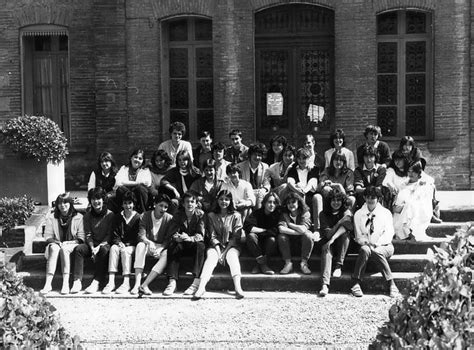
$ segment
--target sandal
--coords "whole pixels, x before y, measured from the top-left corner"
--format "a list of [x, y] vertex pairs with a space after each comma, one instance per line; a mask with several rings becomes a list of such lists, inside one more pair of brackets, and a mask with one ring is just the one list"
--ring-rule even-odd
[[351, 292], [353, 296], [357, 297], [361, 297], [363, 296], [363, 292], [361, 288], [359, 283], [357, 283], [351, 288]]

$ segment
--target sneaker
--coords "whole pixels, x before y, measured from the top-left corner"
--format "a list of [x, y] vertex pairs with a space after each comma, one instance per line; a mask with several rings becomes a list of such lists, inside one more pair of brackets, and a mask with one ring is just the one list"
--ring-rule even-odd
[[150, 290], [148, 286], [140, 286], [139, 289], [138, 293], [140, 294], [147, 295], [152, 295], [152, 291]]
[[98, 292], [99, 288], [99, 282], [97, 280], [93, 280], [89, 286], [85, 289], [85, 293], [88, 294], [93, 294]]
[[130, 285], [125, 283], [121, 283], [123, 284], [118, 288], [117, 289], [115, 292], [117, 293], [115, 294], [124, 294], [128, 293], [130, 289]]
[[314, 242], [318, 242], [321, 241], [322, 238], [319, 232], [320, 231], [314, 231], [312, 237], [312, 238]]
[[49, 294], [52, 290], [52, 286], [48, 285], [50, 286], [45, 286], [44, 288], [40, 290], [40, 294], [45, 295]]
[[198, 286], [194, 284], [191, 284], [184, 292], [183, 294], [186, 295], [194, 295], [198, 288]]
[[81, 280], [75, 280], [73, 283], [73, 285], [70, 291], [71, 294], [75, 294], [81, 291], [82, 289], [82, 284]]
[[104, 288], [102, 291], [102, 294], [111, 294], [112, 292], [115, 288], [115, 284], [108, 283]]
[[60, 292], [62, 295], [66, 295], [70, 293], [70, 289], [68, 284], [63, 284], [63, 285]]
[[341, 268], [337, 267], [333, 272], [332, 277], [339, 278], [342, 276], [342, 272]]
[[329, 293], [328, 286], [324, 284], [319, 292], [319, 296], [323, 297], [325, 296]]
[[176, 289], [176, 280], [172, 279], [171, 279], [168, 284], [164, 291], [163, 290], [163, 295], [165, 296], [169, 296], [173, 295]]
[[130, 294], [133, 295], [137, 295], [139, 292], [139, 286], [135, 286], [130, 290]]
[[280, 269], [280, 274], [288, 274], [292, 272], [293, 272], [293, 266], [292, 262], [288, 262], [287, 264], [286, 262], [284, 266], [281, 271]]
[[363, 293], [359, 283], [355, 283], [351, 289], [351, 292], [353, 296], [358, 297], [362, 297], [363, 295]]
[[300, 269], [303, 274], [307, 275], [311, 274], [311, 271], [308, 266], [307, 262], [301, 262], [300, 265]]
[[195, 300], [200, 300], [202, 298], [206, 291], [205, 288], [200, 289], [198, 288], [194, 294], [192, 298], [192, 300], [197, 301]]

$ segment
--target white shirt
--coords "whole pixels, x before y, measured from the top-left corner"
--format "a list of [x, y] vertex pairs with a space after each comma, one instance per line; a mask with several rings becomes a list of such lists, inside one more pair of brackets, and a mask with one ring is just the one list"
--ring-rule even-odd
[[151, 217], [153, 223], [153, 227], [152, 231], [153, 239], [155, 242], [158, 238], [158, 233], [160, 229], [163, 219], [163, 217], [159, 218], [161, 219], [156, 219], [153, 211]]
[[[368, 209], [367, 204], [364, 204], [354, 215], [355, 241], [360, 244], [366, 241], [377, 246], [386, 245], [390, 244], [394, 236], [394, 229], [392, 213], [387, 209], [383, 207], [380, 203], [379, 202], [371, 213]], [[374, 233], [370, 234], [370, 224], [366, 223], [371, 217], [373, 220]]]
[[193, 152], [191, 143], [187, 141], [181, 140], [180, 140], [177, 148], [174, 147], [172, 143], [172, 139], [164, 141], [160, 144], [158, 149], [166, 151], [166, 152], [170, 157], [172, 162], [171, 166], [175, 166], [176, 164], [176, 159], [177, 153], [181, 151], [182, 150], [187, 150], [189, 154], [191, 159], [191, 164], [193, 161]]

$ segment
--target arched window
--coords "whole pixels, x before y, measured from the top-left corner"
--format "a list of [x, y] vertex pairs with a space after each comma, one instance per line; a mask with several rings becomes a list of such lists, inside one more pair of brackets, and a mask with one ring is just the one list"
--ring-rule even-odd
[[68, 33], [65, 27], [53, 25], [34, 25], [20, 29], [22, 53], [23, 113], [31, 115], [42, 115], [50, 118], [56, 122], [69, 140], [70, 136], [69, 57], [69, 46]]
[[[276, 132], [287, 137], [292, 143], [299, 144], [302, 135], [313, 132], [329, 131], [334, 120], [335, 107], [334, 94], [334, 11], [323, 7], [303, 4], [293, 4], [273, 7], [255, 14], [256, 92], [257, 137], [261, 140], [269, 140]], [[283, 108], [280, 112], [277, 107], [278, 101], [279, 95], [283, 101]], [[274, 110], [270, 110], [273, 96], [277, 98]]]
[[214, 127], [213, 98], [213, 64], [212, 41], [212, 20], [196, 17], [187, 17], [165, 21], [162, 26], [163, 32], [163, 94], [164, 130], [168, 129], [167, 124], [177, 121], [183, 122], [187, 128], [190, 140], [196, 140], [200, 132], [205, 130], [213, 132]]
[[433, 100], [432, 77], [432, 36], [431, 13], [412, 10], [400, 10], [383, 13], [377, 16], [377, 121], [385, 136], [401, 137], [405, 135], [409, 135], [427, 139], [432, 137], [432, 106]]

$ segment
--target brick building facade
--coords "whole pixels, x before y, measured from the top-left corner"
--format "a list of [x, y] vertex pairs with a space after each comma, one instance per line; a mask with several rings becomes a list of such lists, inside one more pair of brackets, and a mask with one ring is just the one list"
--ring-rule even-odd
[[[192, 142], [202, 128], [212, 128], [215, 140], [227, 141], [229, 129], [238, 128], [244, 132], [244, 142], [250, 143], [256, 140], [267, 142], [273, 134], [283, 134], [298, 145], [304, 133], [313, 132], [320, 152], [327, 148], [328, 134], [336, 128], [344, 128], [350, 149], [363, 142], [363, 130], [367, 124], [381, 124], [387, 141], [394, 150], [403, 134], [413, 134], [428, 162], [427, 172], [435, 176], [439, 189], [474, 189], [474, 31], [474, 8], [469, 0], [308, 0], [303, 2], [284, 0], [148, 0], [138, 1], [116, 0], [4, 0], [0, 9], [0, 122], [23, 113], [36, 113], [50, 103], [51, 109], [69, 137], [71, 154], [65, 162], [70, 187], [85, 182], [99, 152], [109, 150], [123, 163], [132, 148], [141, 146], [151, 153], [168, 135], [169, 120], [182, 120], [188, 125]], [[283, 97], [283, 117], [270, 117], [265, 109], [267, 93], [281, 93]], [[311, 106], [324, 106], [325, 116], [319, 123], [311, 122]], [[3, 157], [8, 153], [1, 147]]]

